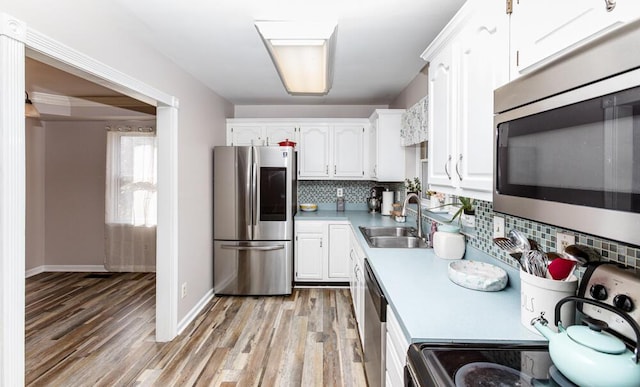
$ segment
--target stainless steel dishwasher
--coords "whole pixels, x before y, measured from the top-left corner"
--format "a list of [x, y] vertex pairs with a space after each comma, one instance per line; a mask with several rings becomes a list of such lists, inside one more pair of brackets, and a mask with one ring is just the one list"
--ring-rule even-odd
[[366, 375], [369, 387], [385, 386], [385, 362], [386, 340], [386, 313], [387, 301], [381, 288], [370, 266], [369, 262], [365, 258], [365, 281], [366, 287], [364, 301], [365, 318], [364, 347], [364, 360]]

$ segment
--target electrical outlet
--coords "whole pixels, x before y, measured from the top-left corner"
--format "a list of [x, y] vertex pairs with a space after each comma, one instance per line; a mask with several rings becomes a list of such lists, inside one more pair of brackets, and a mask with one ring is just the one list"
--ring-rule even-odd
[[343, 188], [337, 188], [337, 197], [343, 197], [344, 193]]
[[500, 238], [505, 236], [505, 231], [504, 233], [505, 225], [505, 221], [504, 217], [496, 216], [494, 216], [493, 221], [493, 237], [496, 238]]
[[556, 246], [559, 253], [563, 253], [567, 246], [575, 244], [575, 235], [560, 232], [556, 232]]
[[187, 284], [186, 282], [182, 284], [181, 291], [181, 298], [185, 298], [187, 294]]

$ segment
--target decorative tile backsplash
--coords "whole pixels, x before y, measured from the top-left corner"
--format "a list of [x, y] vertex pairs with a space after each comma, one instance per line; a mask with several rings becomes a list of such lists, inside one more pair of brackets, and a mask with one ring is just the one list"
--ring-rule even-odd
[[491, 202], [481, 201], [475, 201], [476, 209], [476, 229], [477, 235], [473, 238], [469, 238], [469, 244], [517, 268], [517, 262], [505, 252], [498, 248], [493, 242], [493, 216], [496, 215], [505, 217], [505, 230], [517, 229], [540, 244], [541, 248], [545, 251], [556, 251], [556, 231], [575, 235], [576, 243], [586, 245], [593, 248], [601, 254], [604, 260], [617, 262], [640, 269], [640, 247], [625, 244], [541, 223], [504, 214], [494, 213]]
[[298, 180], [298, 203], [332, 203], [336, 201], [336, 188], [343, 188], [346, 203], [366, 203], [366, 198], [370, 196], [370, 189], [374, 186], [379, 186], [387, 188], [391, 191], [395, 191], [402, 190], [402, 195], [404, 195], [404, 183], [381, 183], [373, 181], [324, 180]]
[[[593, 248], [601, 254], [604, 260], [617, 262], [640, 269], [640, 246], [633, 246], [581, 233], [566, 229], [504, 214], [494, 213], [491, 202], [475, 200], [474, 204], [476, 208], [476, 235], [468, 238], [470, 245], [517, 268], [519, 264], [510, 256], [493, 243], [493, 216], [497, 215], [505, 218], [505, 230], [517, 229], [538, 243], [544, 251], [556, 251], [556, 232], [562, 232], [576, 236], [576, 243], [586, 245]], [[303, 203], [309, 202], [316, 203], [334, 203], [336, 199], [336, 188], [343, 188], [346, 202], [366, 204], [366, 199], [370, 194], [371, 186], [381, 186], [392, 191], [399, 191], [401, 196], [395, 200], [404, 200], [405, 191], [403, 183], [382, 183], [371, 181], [339, 181], [333, 180], [313, 181], [303, 180], [298, 182], [298, 202]], [[423, 214], [423, 230], [430, 230], [430, 220]]]

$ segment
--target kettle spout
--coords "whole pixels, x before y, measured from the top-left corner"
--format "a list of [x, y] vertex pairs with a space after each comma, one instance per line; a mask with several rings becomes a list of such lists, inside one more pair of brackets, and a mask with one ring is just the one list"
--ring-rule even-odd
[[541, 315], [531, 320], [531, 325], [533, 325], [547, 340], [551, 341], [552, 339], [557, 333], [552, 330], [547, 326], [548, 322], [544, 317], [544, 312], [541, 312]]

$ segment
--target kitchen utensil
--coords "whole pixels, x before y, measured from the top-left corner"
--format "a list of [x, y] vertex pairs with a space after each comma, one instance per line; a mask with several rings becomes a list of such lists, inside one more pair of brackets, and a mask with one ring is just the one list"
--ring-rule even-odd
[[531, 245], [528, 238], [520, 232], [514, 229], [509, 231], [507, 236], [520, 251], [521, 252], [528, 251], [526, 250], [531, 250]]
[[520, 251], [517, 247], [510, 239], [502, 237], [498, 237], [500, 238], [494, 238], [493, 241], [495, 244], [503, 250], [510, 254], [516, 253]]
[[573, 261], [559, 257], [555, 259], [551, 260], [548, 266], [548, 271], [551, 277], [555, 280], [564, 280], [570, 277], [573, 273], [575, 269], [576, 263]]
[[[631, 387], [640, 385], [640, 365], [638, 361], [640, 350], [640, 326], [628, 315], [612, 306], [598, 301], [574, 296], [569, 296], [559, 301], [555, 307], [555, 323], [558, 327], [558, 334], [550, 329], [543, 313], [538, 317], [533, 319], [531, 323], [543, 336], [549, 340], [549, 352], [554, 365], [570, 380], [578, 385]], [[573, 325], [566, 328], [562, 325], [560, 314], [562, 305], [570, 301], [591, 304], [616, 314], [630, 324], [635, 334], [635, 353], [628, 349], [623, 341], [612, 335], [601, 331], [607, 328], [607, 324], [603, 321], [584, 316], [583, 321], [587, 326]]]
[[527, 250], [522, 253], [522, 258], [525, 264], [528, 273], [542, 278], [546, 277], [548, 260], [545, 254], [539, 251], [535, 250]]
[[296, 146], [296, 142], [289, 141], [287, 138], [285, 141], [278, 142], [278, 145], [281, 146], [289, 146], [294, 147]]
[[585, 251], [576, 245], [570, 245], [565, 248], [565, 251], [561, 254], [563, 258], [575, 262], [575, 264], [572, 269], [568, 277], [572, 275], [576, 268], [576, 267], [580, 266], [581, 267], [586, 265], [589, 261], [590, 255]]
[[523, 271], [527, 270], [523, 263], [522, 258], [522, 254], [518, 248], [513, 243], [510, 239], [502, 237], [497, 238], [492, 239], [496, 245], [509, 254], [518, 262]]

